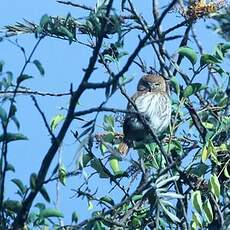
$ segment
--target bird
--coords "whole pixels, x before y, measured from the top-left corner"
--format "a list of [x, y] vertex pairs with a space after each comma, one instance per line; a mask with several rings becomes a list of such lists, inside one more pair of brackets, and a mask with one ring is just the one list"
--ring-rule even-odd
[[[127, 110], [128, 112], [125, 116], [123, 124], [123, 135], [124, 133], [123, 142], [119, 146], [119, 151], [121, 155], [125, 156], [128, 152], [130, 147], [132, 147], [134, 142], [150, 143], [154, 141], [149, 131], [143, 123], [139, 116], [134, 112], [138, 112], [147, 122], [149, 126], [156, 136], [160, 135], [169, 126], [171, 118], [171, 101], [169, 95], [168, 88], [165, 80], [163, 76], [157, 73], [154, 74], [148, 74], [141, 77], [137, 86], [137, 92], [130, 98], [133, 104], [129, 102], [127, 106]], [[136, 108], [132, 105], [135, 104]]]

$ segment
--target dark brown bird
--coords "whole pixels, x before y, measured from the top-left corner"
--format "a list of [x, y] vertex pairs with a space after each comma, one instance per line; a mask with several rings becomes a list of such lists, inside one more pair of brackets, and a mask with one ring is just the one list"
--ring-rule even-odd
[[[171, 102], [168, 94], [167, 89], [166, 83], [163, 77], [158, 74], [150, 74], [148, 75], [144, 75], [140, 80], [137, 87], [137, 91], [131, 98], [135, 104], [137, 108], [139, 113], [142, 114], [156, 135], [158, 135], [168, 127], [170, 123], [171, 115]], [[127, 113], [123, 125], [124, 138], [124, 142], [120, 144], [119, 149], [120, 153], [125, 155], [128, 151], [129, 147], [133, 146], [133, 141], [148, 143], [152, 142], [152, 137], [147, 130], [136, 114]], [[132, 112], [136, 111], [132, 104], [128, 102], [127, 110]]]

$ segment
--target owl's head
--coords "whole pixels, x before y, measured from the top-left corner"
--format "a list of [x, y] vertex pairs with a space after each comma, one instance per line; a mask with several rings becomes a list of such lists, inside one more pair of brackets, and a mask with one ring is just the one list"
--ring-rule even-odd
[[147, 91], [151, 92], [156, 91], [161, 91], [165, 92], [167, 91], [165, 79], [161, 76], [158, 74], [147, 74], [149, 75], [144, 75], [140, 80], [138, 84], [137, 89], [139, 91]]

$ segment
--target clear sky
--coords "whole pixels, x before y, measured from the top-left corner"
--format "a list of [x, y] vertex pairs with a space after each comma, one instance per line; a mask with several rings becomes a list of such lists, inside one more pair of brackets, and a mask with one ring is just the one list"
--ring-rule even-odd
[[[78, 44], [69, 44], [68, 42], [52, 38], [45, 38], [35, 53], [34, 58], [40, 60], [45, 70], [45, 76], [41, 77], [35, 67], [31, 65], [26, 71], [26, 73], [33, 75], [34, 79], [26, 81], [25, 86], [37, 91], [58, 93], [59, 92], [68, 92], [71, 82], [75, 88], [83, 75], [82, 68], [87, 67], [88, 58], [92, 51]], [[22, 179], [25, 183], [29, 183], [29, 177], [32, 172], [37, 172], [40, 166], [40, 163], [50, 144], [50, 139], [39, 114], [34, 108], [32, 100], [27, 96], [18, 96], [16, 100], [18, 108], [18, 118], [21, 123], [21, 132], [29, 138], [29, 141], [14, 142], [16, 144], [10, 144], [9, 153], [9, 162], [15, 166], [16, 174], [9, 173], [7, 177], [7, 186], [6, 197], [17, 197], [14, 194], [16, 187], [10, 180], [15, 177]], [[66, 16], [70, 11], [72, 16], [77, 18], [87, 14], [84, 11], [59, 4], [54, 1], [40, 0], [23, 0], [19, 1], [11, 0], [1, 0], [0, 27], [18, 22], [23, 22], [23, 18], [33, 21], [38, 23], [42, 15], [46, 14], [54, 16]], [[86, 202], [75, 198], [69, 199], [74, 194], [69, 188], [76, 188], [79, 184], [78, 178], [72, 178], [67, 181], [67, 188], [61, 187], [61, 195], [60, 206], [65, 216], [66, 225], [71, 219], [71, 211], [76, 210], [83, 219], [88, 216]], [[15, 80], [22, 67], [24, 59], [21, 51], [9, 42], [5, 40], [0, 43], [0, 60], [4, 60], [5, 64], [4, 69], [13, 72]], [[68, 97], [37, 97], [39, 103], [49, 121], [54, 115], [65, 112], [59, 109], [68, 105]], [[211, 31], [206, 29], [202, 19], [196, 25], [196, 31], [199, 31], [199, 39], [207, 52], [211, 51], [216, 41], [221, 39]], [[61, 152], [64, 163], [68, 166], [79, 148], [70, 134], [63, 144]], [[99, 104], [104, 96], [104, 92], [99, 93], [92, 90], [83, 96], [80, 102], [79, 109], [85, 109]], [[28, 55], [36, 41], [33, 35], [21, 35], [21, 36], [9, 38], [13, 41], [17, 40], [19, 44], [25, 48]], [[132, 65], [127, 75], [131, 77], [135, 77], [134, 81], [130, 84], [127, 90], [130, 95], [134, 92], [141, 71]], [[111, 100], [109, 105], [119, 108], [126, 108], [126, 100], [117, 94]], [[138, 11], [150, 19], [150, 15], [146, 15], [149, 10], [150, 4], [135, 0], [138, 5]], [[163, 27], [168, 28], [181, 18], [175, 18], [175, 12], [166, 20]], [[155, 59], [145, 49], [142, 54], [150, 65], [154, 66]], [[138, 38], [134, 36], [126, 46], [129, 51], [137, 45]], [[103, 72], [95, 71], [93, 78], [95, 80], [106, 80]], [[168, 45], [170, 52], [175, 52], [178, 46], [178, 41], [174, 41], [176, 43]], [[88, 0], [83, 3], [93, 6], [96, 1]], [[55, 182], [48, 189], [54, 194], [55, 188]], [[53, 203], [47, 205], [47, 207], [52, 207]], [[16, 131], [15, 126], [10, 129]], [[96, 185], [100, 187], [94, 180], [96, 190]], [[70, 165], [70, 170], [75, 165]], [[78, 128], [76, 124], [72, 128]], [[42, 199], [39, 196], [38, 201]], [[166, 3], [170, 1], [162, 1]]]

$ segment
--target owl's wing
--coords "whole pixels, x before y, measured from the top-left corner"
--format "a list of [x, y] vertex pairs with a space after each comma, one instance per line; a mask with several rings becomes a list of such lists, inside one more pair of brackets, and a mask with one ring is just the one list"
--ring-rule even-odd
[[[144, 93], [140, 91], [138, 91], [130, 98], [136, 105], [136, 99]], [[131, 111], [135, 111], [135, 110], [132, 104], [129, 102], [127, 106], [127, 110]]]

